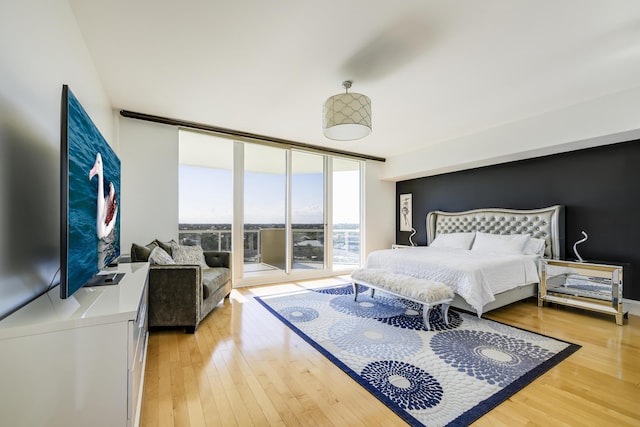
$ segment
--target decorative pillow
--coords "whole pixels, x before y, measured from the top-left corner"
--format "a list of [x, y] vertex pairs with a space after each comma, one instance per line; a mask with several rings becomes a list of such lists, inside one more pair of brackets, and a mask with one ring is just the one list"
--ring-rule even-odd
[[172, 247], [175, 243], [177, 246], [177, 243], [173, 240], [172, 240], [168, 242], [162, 242], [155, 238], [154, 242], [156, 245], [160, 247], [166, 252], [170, 255], [174, 255], [172, 253]]
[[470, 249], [473, 243], [475, 236], [475, 232], [463, 232], [459, 233], [444, 233], [438, 234], [430, 246], [432, 247], [449, 248]]
[[545, 239], [530, 237], [530, 238], [525, 245], [523, 251], [524, 254], [529, 254], [541, 256], [544, 256], [545, 248]]
[[156, 242], [152, 242], [147, 245], [143, 246], [133, 243], [130, 252], [131, 262], [145, 262], [149, 260], [149, 257], [153, 249], [158, 246], [154, 243]]
[[475, 251], [512, 254], [523, 254], [523, 250], [531, 235], [526, 234], [503, 235], [487, 233], [477, 232], [475, 238], [473, 245], [471, 249]]
[[202, 247], [198, 246], [189, 246], [179, 245], [173, 241], [171, 245], [172, 249], [172, 257], [177, 264], [193, 264], [202, 266], [204, 268], [208, 268], [208, 265], [206, 264]]
[[153, 264], [158, 264], [163, 265], [174, 264], [176, 263], [171, 256], [165, 250], [158, 246], [156, 246], [151, 252], [149, 256], [149, 261]]

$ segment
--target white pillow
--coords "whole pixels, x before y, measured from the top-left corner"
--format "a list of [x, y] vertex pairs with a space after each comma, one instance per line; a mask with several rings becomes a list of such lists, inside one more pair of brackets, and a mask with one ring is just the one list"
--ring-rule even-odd
[[545, 248], [545, 239], [530, 237], [530, 238], [525, 245], [523, 251], [524, 254], [529, 254], [541, 256], [544, 256]]
[[172, 256], [174, 260], [177, 264], [193, 264], [202, 266], [204, 268], [209, 268], [205, 261], [202, 247], [198, 246], [189, 246], [179, 245], [174, 243], [171, 245], [172, 249]]
[[470, 249], [474, 240], [475, 234], [474, 232], [469, 232], [465, 233], [444, 233], [438, 234], [430, 246], [431, 247], [449, 248]]
[[148, 259], [153, 264], [167, 265], [168, 264], [175, 264], [175, 262], [171, 256], [165, 250], [158, 246], [156, 246], [151, 252]]
[[475, 251], [511, 254], [523, 254], [524, 247], [530, 238], [530, 235], [526, 234], [505, 235], [477, 232], [475, 238], [473, 245], [471, 249]]

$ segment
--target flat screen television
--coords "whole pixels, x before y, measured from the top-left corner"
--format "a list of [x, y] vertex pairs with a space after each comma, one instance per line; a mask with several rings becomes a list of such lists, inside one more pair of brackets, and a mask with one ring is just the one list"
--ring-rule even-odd
[[67, 85], [63, 85], [61, 108], [61, 255], [60, 298], [68, 298], [84, 285], [91, 286], [116, 284], [123, 276], [105, 271], [109, 266], [115, 264], [120, 254], [120, 161], [77, 99]]

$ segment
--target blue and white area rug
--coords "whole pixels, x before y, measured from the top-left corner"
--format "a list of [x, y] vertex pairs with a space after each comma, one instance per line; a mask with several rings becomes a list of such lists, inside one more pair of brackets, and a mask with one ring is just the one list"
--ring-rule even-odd
[[430, 322], [432, 331], [424, 330], [421, 305], [377, 291], [373, 299], [365, 287], [355, 303], [351, 285], [255, 298], [267, 309], [411, 425], [420, 426], [468, 425], [498, 405], [580, 348], [575, 345], [454, 310], [449, 310], [449, 326], [444, 324], [439, 310], [432, 310]]

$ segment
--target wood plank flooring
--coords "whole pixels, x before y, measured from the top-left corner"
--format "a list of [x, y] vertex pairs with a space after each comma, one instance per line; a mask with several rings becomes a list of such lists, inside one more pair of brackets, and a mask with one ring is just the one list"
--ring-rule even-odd
[[[253, 296], [309, 287], [321, 287], [346, 281], [345, 277], [286, 284], [237, 289], [204, 320], [195, 334], [191, 335], [178, 331], [159, 331], [150, 333], [141, 415], [141, 426], [391, 426], [406, 425], [400, 418], [253, 300]], [[474, 426], [640, 426], [640, 317], [630, 315], [623, 326], [617, 326], [613, 317], [562, 307], [538, 307], [531, 298], [491, 312], [486, 317], [519, 327], [582, 345], [581, 349], [477, 421]]]

